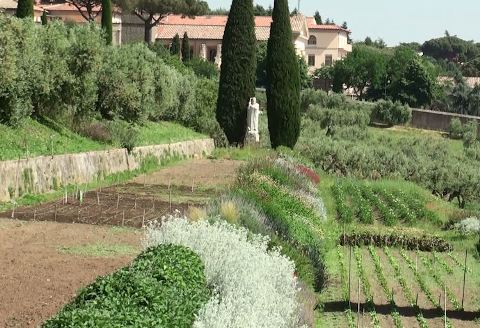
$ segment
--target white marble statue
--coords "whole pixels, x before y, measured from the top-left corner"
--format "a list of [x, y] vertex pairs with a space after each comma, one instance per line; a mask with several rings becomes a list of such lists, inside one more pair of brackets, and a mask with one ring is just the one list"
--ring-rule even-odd
[[258, 103], [257, 102], [255, 97], [251, 98], [250, 99], [247, 111], [247, 137], [248, 137], [252, 139], [256, 141], [254, 142], [259, 142], [258, 120], [260, 112], [260, 108]]

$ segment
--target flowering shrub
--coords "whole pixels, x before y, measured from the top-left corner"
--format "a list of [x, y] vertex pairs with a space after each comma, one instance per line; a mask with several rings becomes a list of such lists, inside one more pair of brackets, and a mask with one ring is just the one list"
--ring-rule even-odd
[[465, 219], [454, 225], [455, 229], [457, 230], [463, 235], [477, 234], [480, 233], [480, 220], [476, 217], [470, 217]]
[[276, 249], [269, 251], [267, 245], [270, 238], [259, 235], [253, 235], [244, 228], [238, 228], [222, 221], [211, 223], [204, 221], [190, 223], [184, 218], [170, 218], [163, 220], [162, 225], [154, 223], [147, 227], [144, 243], [146, 247], [162, 244], [174, 244], [186, 246], [195, 251], [204, 262], [207, 280], [213, 291], [213, 296], [200, 311], [194, 323], [194, 328], [262, 327], [296, 327], [298, 323], [298, 316], [299, 308], [296, 297], [298, 292], [297, 281], [294, 275], [294, 264]]
[[266, 235], [271, 235], [272, 231], [267, 218], [263, 212], [255, 205], [239, 195], [235, 194], [227, 194], [213, 200], [209, 205], [207, 210], [208, 216], [214, 220], [218, 218], [225, 220], [231, 224], [236, 223], [247, 228], [254, 233]]
[[310, 168], [302, 164], [298, 164], [296, 167], [297, 171], [303, 175], [307, 176], [314, 184], [319, 184], [320, 182], [320, 178], [316, 172]]

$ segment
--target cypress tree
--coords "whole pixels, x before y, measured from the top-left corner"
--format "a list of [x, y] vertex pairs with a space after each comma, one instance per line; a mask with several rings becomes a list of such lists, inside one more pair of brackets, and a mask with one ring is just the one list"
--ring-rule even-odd
[[108, 45], [112, 44], [112, 7], [111, 0], [102, 0], [102, 9], [101, 24], [102, 28], [104, 31], [106, 39], [106, 41]]
[[180, 39], [178, 34], [176, 34], [172, 40], [172, 43], [170, 49], [170, 53], [173, 55], [179, 55], [180, 53]]
[[274, 149], [280, 146], [285, 146], [293, 148], [297, 141], [300, 133], [300, 76], [297, 56], [292, 41], [292, 31], [287, 0], [275, 0], [269, 41], [267, 51], [267, 103], [268, 125], [270, 134], [271, 144]]
[[33, 0], [19, 0], [17, 5], [16, 16], [19, 18], [34, 17], [34, 4]]
[[231, 144], [243, 144], [246, 132], [247, 122], [246, 122], [249, 99], [255, 95], [256, 64], [256, 39], [254, 25], [254, 12], [252, 0], [233, 0], [229, 14], [222, 42], [222, 61], [216, 115], [217, 120], [224, 131], [228, 139]]
[[184, 63], [190, 60], [191, 59], [190, 52], [189, 38], [188, 37], [187, 32], [185, 32], [182, 40], [181, 49], [182, 59]]
[[45, 10], [44, 10], [41, 17], [41, 24], [43, 25], [47, 25], [48, 23], [46, 12]]

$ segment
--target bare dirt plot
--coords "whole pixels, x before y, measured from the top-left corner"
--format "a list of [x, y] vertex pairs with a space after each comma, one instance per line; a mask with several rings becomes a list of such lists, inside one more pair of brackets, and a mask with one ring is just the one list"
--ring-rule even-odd
[[[54, 314], [75, 295], [76, 291], [94, 280], [100, 275], [104, 275], [128, 264], [140, 248], [140, 238], [141, 234], [140, 230], [102, 227], [78, 224], [67, 224], [48, 222], [26, 222], [0, 218], [0, 327], [35, 327]], [[81, 248], [87, 245], [109, 245], [110, 256], [98, 257], [96, 253], [78, 255], [67, 254], [64, 250]], [[117, 249], [126, 249], [131, 251], [116, 253]]]
[[99, 225], [117, 225], [135, 227], [142, 227], [150, 221], [159, 220], [164, 216], [177, 211], [185, 213], [189, 207], [203, 205], [235, 181], [236, 172], [242, 161], [218, 160], [209, 160], [205, 159], [184, 162], [176, 166], [164, 168], [150, 175], [138, 177], [130, 182], [94, 191], [87, 192], [81, 196], [79, 191], [74, 194], [67, 194], [63, 199], [36, 206], [18, 208], [11, 212], [0, 213], [0, 217], [8, 217], [30, 221], [50, 221], [68, 223], [81, 223]]
[[194, 188], [211, 188], [227, 186], [235, 181], [236, 172], [243, 162], [231, 160], [218, 160], [201, 159], [190, 161], [160, 170], [150, 175], [137, 177], [132, 182], [139, 184], [158, 185], [168, 185], [170, 184], [178, 186], [194, 186]]

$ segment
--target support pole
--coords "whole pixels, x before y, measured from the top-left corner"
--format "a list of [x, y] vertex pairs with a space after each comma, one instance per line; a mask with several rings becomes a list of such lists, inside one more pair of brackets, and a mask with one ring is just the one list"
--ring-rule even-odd
[[54, 220], [55, 223], [57, 220], [57, 205], [55, 205]]
[[16, 203], [14, 200], [13, 205], [11, 217], [13, 220], [15, 217], [15, 211]]
[[447, 301], [446, 288], [446, 284], [444, 284], [444, 320], [445, 328], [447, 328]]
[[467, 262], [468, 250], [465, 250], [465, 254], [464, 271], [463, 285], [462, 300], [462, 309], [464, 309], [464, 304], [465, 290], [466, 278], [467, 266]]
[[97, 204], [99, 207], [100, 203], [100, 200], [99, 193], [97, 190], [96, 194], [97, 198]]
[[358, 277], [358, 286], [357, 303], [357, 328], [359, 327], [360, 321], [360, 277]]
[[349, 279], [348, 283], [349, 299], [349, 308], [351, 308], [351, 300], [350, 302], [351, 296], [351, 266], [352, 252], [352, 248], [353, 247], [349, 246]]
[[120, 196], [121, 195], [117, 194], [117, 201], [116, 208], [118, 211], [119, 206]]
[[125, 220], [125, 211], [122, 211], [122, 226], [124, 226]]

